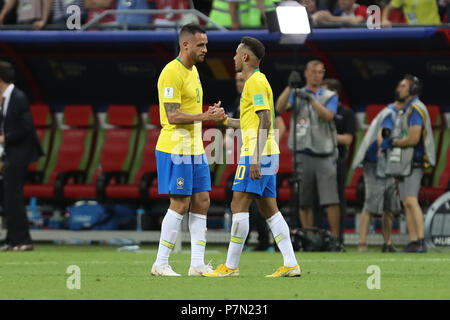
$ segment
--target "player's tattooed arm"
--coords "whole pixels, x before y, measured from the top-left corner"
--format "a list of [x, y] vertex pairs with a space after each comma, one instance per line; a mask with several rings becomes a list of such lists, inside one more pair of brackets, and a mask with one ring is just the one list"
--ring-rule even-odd
[[193, 114], [182, 112], [180, 109], [180, 104], [178, 103], [164, 103], [164, 105], [167, 117], [170, 124], [192, 124], [197, 121], [202, 121], [206, 120], [206, 116], [202, 113], [198, 114]]
[[179, 103], [164, 103], [164, 105], [166, 112], [167, 115], [174, 113], [181, 108]]

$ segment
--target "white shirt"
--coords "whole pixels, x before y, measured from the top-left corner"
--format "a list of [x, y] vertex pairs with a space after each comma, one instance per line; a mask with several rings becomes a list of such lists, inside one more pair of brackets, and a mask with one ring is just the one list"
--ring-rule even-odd
[[[3, 111], [4, 121], [5, 119], [6, 113], [8, 108], [11, 97], [12, 91], [13, 91], [15, 87], [14, 84], [10, 84], [3, 93], [2, 96], [4, 102], [3, 105]], [[2, 154], [4, 150], [4, 146], [2, 145], [0, 145], [0, 154]], [[3, 124], [4, 126], [4, 122], [3, 120]]]
[[8, 107], [12, 92], [13, 91], [15, 87], [14, 84], [10, 84], [3, 93], [2, 98], [3, 96], [4, 101], [5, 101], [3, 105], [3, 115], [5, 118]]

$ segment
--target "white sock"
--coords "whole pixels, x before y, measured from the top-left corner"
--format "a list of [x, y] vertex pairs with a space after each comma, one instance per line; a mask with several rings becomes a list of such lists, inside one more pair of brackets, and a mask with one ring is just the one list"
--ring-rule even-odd
[[206, 215], [189, 212], [189, 228], [191, 239], [191, 266], [196, 267], [204, 265], [204, 258], [206, 243], [206, 227], [207, 219]]
[[294, 252], [290, 236], [290, 231], [288, 226], [281, 212], [277, 212], [271, 217], [267, 221], [270, 228], [274, 237], [276, 243], [279, 249], [283, 256], [284, 262], [284, 266], [292, 267], [298, 264]]
[[156, 260], [155, 265], [159, 266], [163, 265], [168, 264], [168, 260], [171, 252], [175, 245], [176, 240], [179, 229], [183, 216], [172, 210], [169, 208], [162, 222], [160, 239], [158, 251]]
[[244, 245], [247, 236], [249, 231], [249, 212], [243, 212], [237, 213], [232, 215], [231, 237], [228, 250], [226, 262], [226, 267], [233, 269], [237, 268], [239, 263], [240, 258]]

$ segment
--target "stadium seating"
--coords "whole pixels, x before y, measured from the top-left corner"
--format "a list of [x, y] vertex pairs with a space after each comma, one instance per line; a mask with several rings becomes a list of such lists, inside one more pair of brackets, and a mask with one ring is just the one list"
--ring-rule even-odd
[[157, 127], [161, 128], [160, 122], [160, 118], [159, 105], [150, 105], [148, 109], [148, 117], [147, 122], [150, 126]]
[[95, 149], [89, 168], [84, 181], [80, 182], [69, 180], [63, 187], [63, 192], [64, 198], [68, 200], [83, 199], [96, 199], [100, 201], [105, 200], [105, 190], [107, 185], [123, 183], [128, 180], [137, 143], [139, 130], [138, 129], [139, 119], [136, 107], [131, 105], [110, 105], [107, 112], [107, 124], [114, 126], [111, 128], [98, 128]]
[[[346, 184], [345, 196], [348, 202], [362, 203], [363, 199], [359, 197], [362, 185], [362, 168], [357, 168], [354, 170], [351, 166], [352, 162], [349, 162], [350, 164], [348, 168]], [[348, 155], [353, 161], [352, 156], [356, 155], [356, 153], [360, 146], [364, 137], [366, 130], [364, 129], [359, 129], [356, 133], [355, 141], [353, 142], [352, 147], [353, 153]]]
[[67, 105], [64, 110], [64, 124], [69, 127], [66, 129], [55, 129], [51, 151], [49, 154], [48, 164], [45, 170], [42, 183], [29, 183], [24, 185], [24, 197], [34, 197], [62, 201], [61, 187], [69, 177], [77, 181], [84, 178], [90, 156], [93, 139], [95, 119], [95, 115], [93, 109], [90, 105]]
[[[427, 109], [429, 113], [433, 132], [432, 133], [435, 146], [436, 154], [436, 162], [438, 161], [441, 150], [441, 143], [443, 128], [443, 116], [441, 112], [440, 107], [436, 105], [427, 105]], [[435, 167], [429, 167], [424, 170], [424, 175], [422, 181], [422, 187], [432, 187], [433, 178], [435, 174]], [[421, 193], [419, 197], [420, 201], [425, 201], [429, 200], [428, 195], [424, 188]]]
[[446, 129], [442, 136], [441, 151], [435, 168], [432, 182], [431, 186], [422, 187], [419, 197], [419, 200], [423, 202], [431, 203], [444, 193], [450, 189], [450, 129]]
[[288, 147], [289, 130], [287, 128], [283, 136], [280, 140], [280, 153], [278, 173], [277, 175], [278, 199], [280, 201], [289, 201], [293, 193], [292, 186], [289, 182], [289, 180], [292, 176], [293, 170], [293, 158], [291, 150]]
[[[53, 128], [53, 116], [48, 105], [38, 104], [31, 107], [34, 123], [46, 155], [28, 167], [30, 182], [25, 185], [24, 192], [25, 197], [37, 197], [41, 199], [48, 199], [61, 203], [81, 199], [88, 199], [151, 202], [168, 199], [168, 195], [158, 195], [155, 149], [160, 130], [159, 105], [151, 105], [148, 110], [147, 124], [139, 126], [139, 117], [135, 106], [123, 105], [112, 105], [108, 108], [106, 122], [111, 128], [96, 128], [96, 117], [91, 105], [69, 105], [64, 108], [63, 128]], [[438, 105], [429, 105], [428, 108], [432, 124], [437, 153], [437, 166], [425, 170], [423, 185], [419, 197], [421, 201], [429, 203], [435, 200], [449, 188], [450, 174], [450, 130], [443, 127], [443, 115]], [[292, 200], [293, 192], [291, 179], [293, 171], [292, 154], [287, 145], [289, 134], [289, 112], [281, 114], [288, 128], [280, 140], [280, 158], [277, 184], [279, 201], [286, 202]], [[227, 204], [232, 198], [232, 184], [236, 169], [238, 156], [235, 156], [235, 162], [211, 164], [212, 189], [210, 194], [211, 200]], [[362, 168], [349, 169], [346, 186], [346, 197], [350, 204], [362, 203], [361, 193], [363, 189]], [[370, 123], [385, 105], [369, 105], [366, 110], [365, 122]], [[211, 143], [219, 143], [219, 140], [207, 138], [205, 132], [212, 128], [217, 128], [216, 123], [206, 123], [203, 129], [203, 137], [205, 149], [209, 148]], [[357, 151], [364, 136], [365, 129], [359, 129], [352, 150]], [[349, 151], [349, 164], [353, 155]], [[236, 143], [235, 155], [239, 154]], [[214, 150], [221, 149], [215, 144]]]
[[140, 129], [139, 137], [136, 154], [130, 172], [128, 180], [126, 183], [122, 184], [117, 183], [106, 186], [106, 197], [109, 199], [126, 199], [143, 200], [148, 199], [148, 188], [156, 177], [156, 163], [155, 148], [160, 133], [159, 122], [159, 114], [157, 105], [153, 105], [149, 107], [147, 120], [150, 125], [159, 126], [155, 128], [144, 126]]
[[291, 112], [292, 111], [289, 111], [281, 113], [281, 116], [283, 120], [286, 127], [287, 128], [291, 127], [290, 126]]
[[375, 104], [371, 104], [367, 106], [366, 111], [366, 117], [365, 122], [368, 126], [372, 121], [378, 114], [382, 109], [386, 107], [386, 105]]
[[42, 104], [32, 104], [31, 107], [31, 111], [35, 128], [42, 147], [43, 148], [44, 156], [39, 158], [36, 162], [32, 163], [28, 168], [27, 173], [27, 182], [40, 183], [43, 181], [44, 171], [48, 162], [50, 149], [53, 136], [53, 118], [52, 114], [48, 105]]

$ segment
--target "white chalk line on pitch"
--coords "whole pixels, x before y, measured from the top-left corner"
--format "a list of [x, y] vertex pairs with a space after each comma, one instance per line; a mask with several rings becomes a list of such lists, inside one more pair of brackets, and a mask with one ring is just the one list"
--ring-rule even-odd
[[[325, 260], [321, 259], [299, 259], [299, 263], [308, 262], [332, 263], [371, 262], [431, 262], [446, 263], [450, 262], [450, 258], [427, 258], [413, 259], [409, 258], [401, 259], [395, 259], [391, 258], [391, 259], [328, 259]], [[84, 261], [71, 260], [69, 261], [31, 261], [9, 262], [1, 262], [1, 265], [39, 265], [82, 264], [125, 264], [129, 263], [134, 264], [150, 264], [153, 262], [136, 260], [132, 261], [104, 261], [100, 260]], [[254, 260], [254, 262], [263, 263], [270, 262], [274, 261], [265, 259], [263, 260]], [[171, 259], [172, 262], [181, 262], [186, 260], [176, 259]]]

